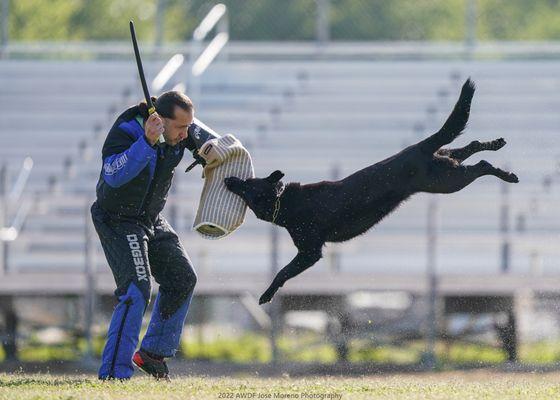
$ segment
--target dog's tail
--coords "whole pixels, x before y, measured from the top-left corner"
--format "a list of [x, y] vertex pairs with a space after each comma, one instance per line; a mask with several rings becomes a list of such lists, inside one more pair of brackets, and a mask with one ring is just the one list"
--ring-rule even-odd
[[475, 88], [474, 82], [469, 78], [463, 85], [460, 96], [453, 110], [440, 130], [436, 133], [423, 141], [420, 145], [422, 150], [431, 154], [433, 153], [443, 146], [449, 144], [461, 134], [466, 127], [469, 116], [471, 103]]

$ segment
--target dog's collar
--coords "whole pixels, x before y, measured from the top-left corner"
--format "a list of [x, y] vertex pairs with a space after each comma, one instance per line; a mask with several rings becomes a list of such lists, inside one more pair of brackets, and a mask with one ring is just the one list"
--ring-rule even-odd
[[271, 223], [276, 223], [276, 221], [280, 209], [281, 197], [284, 192], [285, 188], [285, 186], [282, 182], [281, 188], [280, 188], [275, 201], [274, 206], [272, 219]]

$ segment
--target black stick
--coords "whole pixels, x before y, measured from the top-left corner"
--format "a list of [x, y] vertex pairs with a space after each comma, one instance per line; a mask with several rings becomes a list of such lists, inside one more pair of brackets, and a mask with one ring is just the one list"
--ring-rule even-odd
[[148, 109], [149, 116], [156, 111], [151, 99], [147, 85], [141, 60], [137, 42], [134, 25], [133, 21], [131, 19], [130, 24], [130, 30], [134, 51], [137, 65], [140, 79]]
[[[131, 19], [129, 25], [137, 65], [138, 71], [148, 110], [149, 115], [153, 114], [156, 110], [152, 102], [147, 85], [145, 77], [141, 59], [137, 42], [135, 31], [134, 24]], [[198, 155], [195, 150], [193, 154], [195, 161], [187, 168], [185, 172], [188, 172], [198, 164], [204, 165], [204, 159]]]

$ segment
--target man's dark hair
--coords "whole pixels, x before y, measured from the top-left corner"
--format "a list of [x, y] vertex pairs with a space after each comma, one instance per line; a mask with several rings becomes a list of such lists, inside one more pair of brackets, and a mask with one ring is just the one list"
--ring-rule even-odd
[[[152, 97], [152, 101], [155, 107], [157, 112], [161, 117], [173, 119], [175, 118], [174, 111], [176, 106], [177, 106], [188, 112], [192, 112], [194, 108], [193, 104], [189, 97], [182, 93], [177, 91], [169, 91], [162, 94], [158, 97]], [[139, 104], [139, 112], [144, 118], [148, 118], [148, 112], [146, 102], [144, 101]]]

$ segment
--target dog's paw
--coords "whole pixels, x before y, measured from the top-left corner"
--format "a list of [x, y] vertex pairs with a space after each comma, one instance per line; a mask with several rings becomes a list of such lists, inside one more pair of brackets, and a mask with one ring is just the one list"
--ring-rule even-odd
[[505, 178], [506, 181], [512, 183], [518, 183], [519, 181], [519, 179], [516, 174], [512, 173], [509, 173]]
[[270, 288], [265, 291], [265, 293], [260, 297], [259, 301], [259, 305], [261, 305], [270, 302], [276, 292], [276, 290], [271, 290]]
[[500, 173], [498, 176], [503, 180], [509, 183], [518, 183], [519, 181], [519, 179], [516, 174], [509, 172], [504, 171], [500, 171]]
[[500, 149], [506, 145], [506, 142], [504, 138], [498, 138], [500, 139], [493, 140], [491, 143], [491, 150], [493, 150], [495, 151]]
[[262, 295], [259, 300], [259, 305], [262, 305], [268, 303], [272, 298], [272, 296], [266, 295], [266, 293]]

